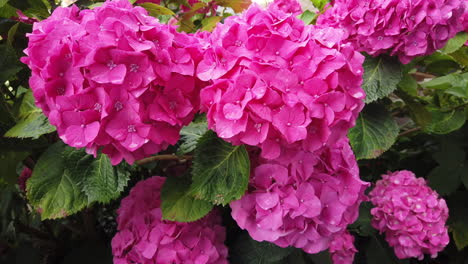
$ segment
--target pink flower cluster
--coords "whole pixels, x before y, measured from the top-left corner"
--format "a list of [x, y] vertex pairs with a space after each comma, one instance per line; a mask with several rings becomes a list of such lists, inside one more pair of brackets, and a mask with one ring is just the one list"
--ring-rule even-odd
[[359, 179], [359, 172], [355, 158], [347, 139], [343, 139], [332, 147], [325, 147], [313, 153], [294, 150], [285, 151], [277, 160], [261, 160], [259, 166], [254, 169], [249, 188], [246, 194], [239, 200], [231, 202], [232, 216], [240, 227], [247, 230], [252, 238], [258, 241], [268, 241], [282, 247], [294, 246], [312, 254], [327, 249], [335, 235], [341, 234], [345, 231], [347, 226], [357, 219], [360, 202], [365, 199], [364, 192], [368, 184]]
[[444, 199], [438, 198], [438, 194], [429, 187], [423, 178], [416, 178], [412, 172], [408, 171], [398, 171], [384, 176], [376, 184], [375, 188], [370, 193], [371, 201], [375, 207], [370, 211], [373, 216], [372, 225], [381, 232], [385, 233], [387, 242], [393, 247], [396, 255], [400, 259], [413, 257], [423, 259], [425, 254], [429, 254], [434, 258], [449, 242], [449, 238], [446, 223], [448, 216], [448, 208]]
[[49, 18], [33, 25], [33, 31], [29, 36], [29, 45], [25, 52], [28, 56], [21, 59], [33, 70], [30, 85], [36, 99], [36, 103], [55, 126], [61, 139], [71, 146], [79, 148], [86, 147], [87, 151], [94, 154], [100, 149], [110, 157], [113, 164], [117, 164], [123, 159], [130, 163], [138, 159], [154, 154], [177, 142], [181, 127], [190, 123], [194, 115], [199, 109], [199, 87], [201, 82], [194, 77], [195, 66], [200, 57], [199, 40], [191, 35], [177, 33], [173, 27], [161, 24], [155, 18], [148, 16], [147, 11], [140, 7], [133, 7], [127, 0], [108, 1], [93, 10], [79, 11], [76, 6], [68, 8], [57, 8]]
[[130, 192], [129, 196], [123, 199], [117, 212], [118, 232], [112, 240], [112, 248], [115, 264], [126, 264], [130, 263], [149, 264], [227, 264], [228, 248], [224, 245], [225, 235], [225, 229], [221, 224], [221, 216], [215, 211], [195, 222], [187, 223], [173, 222], [161, 219], [162, 215], [160, 207], [160, 191], [166, 178], [155, 176], [138, 183]]
[[356, 117], [363, 107], [364, 92], [361, 88], [363, 58], [351, 45], [341, 43], [346, 36], [344, 31], [338, 29], [307, 26], [293, 14], [287, 14], [282, 11], [271, 8], [264, 10], [253, 4], [248, 10], [239, 16], [227, 18], [224, 23], [217, 26], [210, 37], [211, 46], [206, 52], [197, 69], [197, 76], [204, 81], [213, 80], [212, 84], [201, 91], [202, 110], [207, 112], [209, 127], [225, 140], [234, 144], [246, 144], [260, 147], [264, 158], [274, 159], [280, 155], [282, 146], [313, 151], [327, 144], [332, 145], [345, 135], [350, 127], [354, 126]]
[[319, 16], [317, 23], [319, 25], [329, 26], [346, 29], [349, 35], [349, 40], [360, 50], [375, 56], [384, 53], [398, 56], [401, 62], [406, 64], [416, 57], [430, 54], [444, 46], [448, 40], [461, 30], [459, 21], [463, 11], [463, 0], [428, 0], [420, 1], [398, 0], [375, 0], [371, 1], [349, 0], [335, 0], [332, 8], [328, 9], [323, 15]]
[[[464, 5], [465, 9], [465, 10], [462, 17], [462, 25], [463, 29], [467, 34], [468, 32], [468, 2], [465, 1]], [[468, 45], [468, 39], [465, 44], [467, 47]]]
[[341, 234], [336, 235], [330, 243], [329, 252], [330, 250], [331, 257], [334, 264], [353, 264], [354, 256], [357, 251], [354, 245], [354, 237], [348, 232], [346, 231]]

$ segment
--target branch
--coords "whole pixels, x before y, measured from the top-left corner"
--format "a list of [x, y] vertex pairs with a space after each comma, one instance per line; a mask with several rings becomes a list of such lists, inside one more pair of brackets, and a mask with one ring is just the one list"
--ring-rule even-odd
[[186, 155], [182, 156], [178, 156], [174, 154], [167, 154], [163, 155], [158, 155], [150, 157], [140, 160], [136, 161], [137, 166], [138, 165], [142, 165], [156, 161], [165, 161], [172, 160], [177, 161], [184, 162], [188, 160], [192, 160], [193, 156]]
[[416, 77], [425, 78], [423, 79], [428, 78], [432, 79], [437, 77], [437, 76], [430, 74], [419, 72], [414, 72], [410, 73], [410, 74]]
[[409, 129], [405, 131], [404, 131], [397, 136], [400, 137], [405, 136], [414, 132], [416, 132], [422, 129], [420, 128], [422, 127], [414, 127], [416, 128]]

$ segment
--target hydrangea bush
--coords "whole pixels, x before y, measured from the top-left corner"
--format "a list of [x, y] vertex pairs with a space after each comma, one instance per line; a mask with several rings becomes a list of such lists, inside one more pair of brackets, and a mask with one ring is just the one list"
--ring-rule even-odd
[[3, 167], [0, 182], [0, 263], [114, 263], [118, 264], [303, 263], [319, 264], [385, 263], [462, 263], [467, 259], [468, 149], [468, 60], [467, 1], [457, 0], [396, 1], [314, 0], [289, 1], [211, 0], [126, 0], [79, 1], [0, 0], [0, 130], [0, 163]]

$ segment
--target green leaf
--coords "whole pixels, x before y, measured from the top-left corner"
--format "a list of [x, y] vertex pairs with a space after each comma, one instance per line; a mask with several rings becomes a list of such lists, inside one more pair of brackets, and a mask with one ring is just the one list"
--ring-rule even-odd
[[391, 253], [389, 252], [388, 248], [386, 248], [381, 240], [374, 236], [368, 244], [366, 250], [366, 255], [367, 263], [391, 264], [394, 264], [393, 257]]
[[1, 170], [0, 183], [14, 184], [17, 183], [18, 175], [16, 170], [18, 166], [29, 154], [28, 152], [20, 151], [22, 152], [0, 150], [0, 164]]
[[397, 124], [390, 114], [380, 105], [372, 104], [367, 106], [357, 119], [356, 126], [351, 129], [348, 134], [351, 145], [355, 153], [357, 159], [369, 159], [376, 158], [391, 147], [395, 142], [399, 132], [399, 128]]
[[0, 8], [4, 6], [8, 3], [9, 0], [0, 0]]
[[240, 199], [245, 192], [248, 184], [250, 171], [250, 162], [247, 151], [243, 145], [239, 146], [233, 146], [217, 137], [215, 133], [211, 131], [205, 134], [199, 141], [194, 153], [192, 177], [193, 182], [190, 188], [190, 192], [197, 198], [207, 200], [217, 204], [225, 205], [234, 200]]
[[317, 14], [312, 12], [308, 10], [305, 11], [298, 17], [307, 25], [311, 24], [317, 17], [318, 16]]
[[187, 192], [190, 187], [190, 181], [182, 178], [172, 177], [167, 177], [161, 191], [161, 208], [163, 216], [163, 219], [181, 222], [188, 222], [195, 221], [203, 217], [211, 211], [213, 207], [212, 203], [202, 200], [198, 200], [191, 196]]
[[39, 159], [27, 184], [27, 194], [30, 204], [34, 206], [41, 215], [41, 219], [51, 219], [63, 217], [78, 212], [87, 205], [87, 199], [80, 187], [82, 174], [71, 173], [71, 168], [66, 167], [66, 161], [72, 157], [75, 150], [70, 150], [61, 142], [57, 142], [44, 152]]
[[16, 54], [14, 49], [10, 45], [4, 44], [0, 46], [0, 54], [2, 54], [0, 57], [0, 83], [4, 84], [3, 83], [8, 80], [20, 71], [22, 68], [21, 64], [19, 63], [19, 59]]
[[331, 258], [329, 252], [327, 251], [323, 251], [315, 254], [307, 254], [308, 258], [312, 260], [314, 264], [332, 264]]
[[453, 193], [459, 187], [464, 176], [468, 176], [468, 165], [466, 161], [466, 155], [462, 147], [456, 139], [448, 135], [442, 139], [440, 145], [441, 146], [440, 151], [436, 152], [433, 156], [439, 165], [430, 172], [428, 176], [429, 185], [441, 195], [445, 195]]
[[456, 221], [450, 225], [450, 229], [452, 233], [455, 244], [458, 250], [461, 250], [468, 246], [468, 225], [466, 221]]
[[18, 120], [17, 124], [11, 128], [5, 133], [4, 137], [31, 138], [36, 139], [43, 135], [53, 132], [57, 129], [49, 123], [47, 119], [43, 114], [41, 109], [37, 108], [34, 103], [34, 98], [31, 91], [29, 90], [25, 94], [23, 98], [19, 109]]
[[17, 23], [11, 27], [9, 31], [8, 32], [7, 43], [11, 46], [13, 46], [14, 38], [14, 37], [16, 33], [20, 23], [19, 22]]
[[212, 17], [208, 17], [202, 20], [202, 26], [201, 30], [203, 31], [207, 31], [211, 32], [216, 26], [218, 22], [219, 23], [221, 21], [222, 17], [216, 16], [210, 16]]
[[88, 154], [83, 163], [82, 173], [87, 178], [83, 180], [81, 186], [88, 199], [88, 204], [95, 202], [107, 203], [114, 199], [118, 198], [126, 186], [130, 176], [129, 172], [118, 166], [114, 167], [106, 155], [100, 154], [96, 159]]
[[147, 10], [151, 16], [157, 17], [159, 15], [170, 15], [174, 16], [175, 14], [173, 11], [163, 6], [152, 3], [141, 3], [143, 4], [138, 4]]
[[415, 101], [413, 102], [408, 102], [407, 105], [410, 111], [410, 115], [414, 122], [415, 122], [420, 126], [424, 128], [425, 127], [431, 122], [432, 118], [432, 114], [421, 104]]
[[293, 248], [282, 248], [271, 243], [267, 242], [258, 242], [254, 240], [244, 233], [238, 237], [232, 248], [233, 254], [230, 255], [232, 256], [231, 263], [234, 264], [260, 264], [275, 263], [280, 261], [290, 255], [294, 250]]
[[67, 146], [61, 142], [57, 142], [47, 149], [40, 157], [27, 184], [27, 194], [29, 202], [40, 212], [42, 219], [51, 219], [63, 217], [73, 214], [88, 206], [94, 202], [107, 202], [114, 198], [118, 197], [125, 186], [128, 179], [128, 174], [116, 171], [118, 168], [112, 168], [109, 159], [101, 154], [96, 160], [82, 149], [75, 149]]
[[16, 12], [16, 8], [15, 8], [8, 4], [3, 5], [5, 6], [0, 7], [0, 18], [11, 18], [13, 16], [17, 16]]
[[329, 4], [329, 0], [311, 0], [314, 6], [320, 11], [322, 11], [326, 5], [328, 2]]
[[360, 204], [359, 212], [359, 216], [357, 220], [352, 224], [348, 227], [355, 232], [362, 236], [370, 236], [375, 235], [377, 231], [373, 228], [371, 224], [372, 216], [370, 212], [372, 205], [370, 202], [364, 202]]
[[448, 54], [452, 53], [456, 51], [466, 43], [467, 40], [468, 42], [468, 33], [464, 32], [459, 32], [457, 35], [448, 41], [444, 48], [441, 49], [441, 51], [447, 54]]
[[398, 87], [402, 90], [409, 95], [413, 96], [417, 96], [417, 91], [418, 85], [415, 79], [409, 74], [405, 74], [400, 82], [399, 81]]
[[235, 11], [233, 12], [239, 13], [248, 8], [252, 2], [250, 1], [252, 0], [215, 0], [217, 5], [225, 7], [229, 7], [233, 9]]
[[202, 121], [190, 123], [188, 126], [183, 127], [180, 133], [181, 137], [181, 142], [182, 142], [179, 148], [178, 154], [181, 155], [191, 152], [195, 149], [198, 141], [208, 130], [206, 120], [202, 120]]
[[396, 89], [398, 84], [402, 78], [402, 71], [401, 66], [397, 58], [384, 56], [376, 57], [366, 56], [366, 58], [363, 66], [364, 68], [364, 73], [363, 80], [364, 78], [363, 88], [366, 92], [366, 97], [365, 102], [369, 103], [385, 97], [392, 93]]
[[431, 122], [423, 129], [427, 132], [437, 134], [447, 134], [454, 131], [459, 129], [464, 125], [466, 118], [465, 114], [463, 110], [455, 110], [448, 112], [443, 112], [436, 110], [430, 110], [432, 118]]

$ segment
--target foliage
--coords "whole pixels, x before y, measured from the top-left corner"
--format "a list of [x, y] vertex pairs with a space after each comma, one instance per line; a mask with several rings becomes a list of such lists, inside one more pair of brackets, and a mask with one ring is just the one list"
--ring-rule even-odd
[[[180, 131], [180, 139], [177, 144], [154, 156], [138, 161], [133, 166], [125, 165], [112, 166], [108, 157], [99, 151], [95, 158], [84, 151], [64, 145], [41, 109], [37, 107], [28, 82], [31, 72], [20, 60], [27, 45], [26, 34], [32, 31], [31, 21], [20, 20], [17, 13], [18, 9], [31, 19], [44, 20], [65, 1], [33, 0], [0, 0], [0, 164], [2, 168], [0, 178], [0, 263], [112, 263], [111, 240], [116, 232], [115, 213], [121, 200], [137, 182], [155, 175], [167, 177], [161, 193], [161, 207], [164, 220], [187, 222], [199, 220], [216, 207], [224, 214], [231, 263], [329, 263], [328, 252], [311, 255], [292, 248], [281, 248], [270, 243], [254, 241], [230, 219], [229, 203], [242, 197], [247, 190], [251, 171], [255, 164], [250, 164], [251, 149], [243, 145], [227, 143], [210, 131], [205, 116], [201, 115]], [[362, 203], [358, 219], [347, 228], [356, 238], [357, 255], [354, 263], [464, 263], [468, 258], [468, 145], [468, 46], [464, 45], [468, 38], [468, 34], [461, 32], [450, 40], [445, 47], [427, 56], [418, 57], [407, 64], [402, 64], [394, 57], [365, 55], [363, 88], [366, 92], [366, 105], [348, 134], [352, 148], [358, 160], [361, 179], [374, 183], [387, 171], [407, 169], [428, 180], [430, 186], [446, 199], [450, 210], [449, 227], [451, 238], [450, 245], [433, 260], [398, 260], [382, 236], [371, 225], [371, 203]], [[176, 24], [181, 32], [212, 31], [226, 18], [244, 10], [250, 5], [251, 0], [205, 0], [196, 2], [181, 0], [165, 0], [158, 4], [133, 1], [162, 22]], [[25, 167], [31, 168], [33, 172], [25, 190], [20, 190], [17, 179]], [[307, 24], [314, 24], [320, 14], [307, 11], [297, 16]], [[103, 1], [91, 0], [77, 0], [76, 5], [82, 9], [97, 7]], [[328, 1], [312, 0], [321, 11], [326, 10]]]

